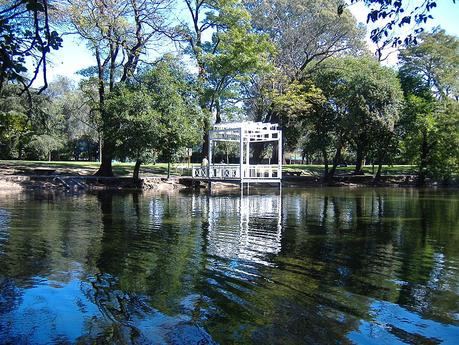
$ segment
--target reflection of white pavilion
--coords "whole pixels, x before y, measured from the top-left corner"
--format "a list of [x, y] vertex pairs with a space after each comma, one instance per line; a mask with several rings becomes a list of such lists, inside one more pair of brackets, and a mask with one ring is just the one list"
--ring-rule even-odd
[[[205, 167], [194, 167], [192, 173], [193, 178], [200, 179], [205, 179], [211, 181], [220, 181], [256, 183], [266, 183], [275, 182], [280, 183], [282, 176], [282, 133], [277, 124], [266, 123], [247, 121], [249, 122], [240, 122], [216, 124], [213, 130], [209, 131], [209, 148], [208, 157], [209, 165]], [[250, 143], [267, 143], [272, 142], [277, 148], [277, 164], [250, 164]], [[239, 143], [239, 164], [215, 164], [213, 160], [213, 146], [219, 142], [235, 142]]]
[[281, 247], [281, 195], [245, 195], [241, 193], [240, 197], [217, 196], [209, 197], [208, 216], [209, 229], [208, 236], [208, 254], [230, 259], [236, 259], [269, 265], [267, 255], [280, 253]]

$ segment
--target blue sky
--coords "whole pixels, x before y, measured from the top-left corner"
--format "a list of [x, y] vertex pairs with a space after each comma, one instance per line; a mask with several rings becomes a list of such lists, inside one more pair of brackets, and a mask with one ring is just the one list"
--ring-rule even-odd
[[[60, 75], [75, 79], [79, 78], [74, 74], [79, 70], [96, 64], [91, 53], [86, 47], [85, 43], [74, 36], [65, 36], [63, 46], [58, 52], [52, 54], [51, 59], [51, 64], [48, 68], [48, 76], [51, 81]], [[438, 25], [445, 29], [447, 33], [458, 36], [459, 38], [459, 4], [453, 4], [453, 0], [438, 0], [439, 7], [432, 10], [431, 13], [435, 18], [428, 23], [428, 28], [434, 27]], [[358, 21], [366, 22], [368, 10], [361, 2], [351, 7], [351, 11]], [[395, 53], [388, 61], [389, 64], [394, 64], [397, 62]], [[370, 47], [372, 47], [369, 38], [368, 40]]]

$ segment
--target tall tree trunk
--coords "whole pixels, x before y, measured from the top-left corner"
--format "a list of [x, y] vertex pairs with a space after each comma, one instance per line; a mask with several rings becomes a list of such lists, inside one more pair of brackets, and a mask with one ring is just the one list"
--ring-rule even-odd
[[203, 138], [202, 152], [201, 152], [203, 157], [208, 155], [209, 145], [209, 134], [207, 129], [204, 129]]
[[322, 149], [322, 153], [324, 164], [324, 175], [325, 179], [327, 177], [329, 173], [329, 169], [328, 156], [327, 152], [325, 148]]
[[418, 185], [420, 186], [424, 186], [426, 182], [426, 176], [428, 160], [428, 155], [429, 151], [427, 137], [427, 132], [425, 129], [422, 134], [422, 139], [420, 157], [420, 162], [418, 176]]
[[134, 167], [133, 174], [133, 179], [137, 181], [139, 180], [140, 167], [142, 163], [143, 162], [139, 159], [137, 159]]
[[[285, 158], [282, 149], [282, 161], [280, 162], [279, 152], [278, 147], [278, 145], [273, 145], [273, 151], [271, 157], [272, 161], [275, 162], [282, 164], [285, 164], [284, 160]], [[261, 154], [258, 160], [255, 160], [254, 154], [253, 157], [253, 164], [259, 164], [261, 161]], [[249, 145], [252, 147], [252, 144]], [[263, 144], [265, 143], [261, 143], [259, 144]], [[255, 144], [254, 146], [256, 147]]]
[[[373, 182], [373, 183], [377, 183], [379, 182], [381, 178], [383, 161], [384, 161], [387, 154], [383, 149], [380, 149], [377, 156], [378, 166], [377, 171], [374, 177]], [[373, 172], [374, 170], [374, 162], [373, 164]]]
[[111, 148], [107, 145], [105, 141], [104, 141], [102, 145], [102, 151], [101, 164], [98, 170], [95, 174], [96, 176], [100, 176], [109, 177], [114, 176], [112, 168], [112, 161]]
[[362, 170], [363, 161], [364, 157], [363, 150], [361, 146], [362, 145], [357, 145], [356, 154], [356, 161], [355, 166], [354, 175], [362, 175], [364, 174]]
[[[113, 176], [112, 163], [112, 152], [111, 147], [109, 143], [109, 138], [106, 137], [106, 133], [103, 129], [101, 134], [102, 148], [101, 153], [102, 155], [101, 160], [101, 164], [98, 170], [95, 174], [97, 176]], [[104, 62], [102, 62], [99, 49], [96, 48], [95, 53], [97, 62], [98, 70], [98, 84], [99, 102], [99, 106], [101, 114], [102, 122], [106, 121], [106, 114], [104, 109], [105, 99], [105, 94], [104, 75], [105, 67]], [[104, 127], [104, 123], [102, 126]]]
[[221, 115], [221, 110], [220, 101], [218, 98], [215, 103], [216, 109], [216, 119], [215, 123], [217, 124], [222, 122]]
[[98, 136], [99, 153], [99, 162], [102, 162], [102, 150], [103, 146], [102, 141], [101, 133], [99, 133]]
[[[198, 68], [197, 89], [198, 90], [199, 104], [202, 111], [206, 114], [207, 112], [205, 97], [204, 98], [206, 77], [202, 46], [202, 32], [200, 22], [200, 8], [201, 6], [197, 1], [194, 8], [191, 4], [187, 4], [187, 6], [192, 18], [195, 37], [190, 38], [191, 47], [195, 57]], [[210, 119], [206, 117], [203, 126], [203, 137], [202, 156], [206, 156], [208, 154], [209, 142], [208, 132], [210, 129]]]
[[332, 180], [335, 174], [336, 170], [336, 169], [341, 158], [342, 145], [341, 144], [337, 147], [335, 155], [333, 159], [333, 164], [331, 169], [330, 169], [326, 179], [328, 180]]
[[382, 170], [382, 162], [381, 160], [378, 164], [378, 168], [376, 174], [374, 178], [374, 182], [379, 182], [381, 178]]
[[170, 158], [168, 159], [167, 172], [167, 179], [170, 179]]

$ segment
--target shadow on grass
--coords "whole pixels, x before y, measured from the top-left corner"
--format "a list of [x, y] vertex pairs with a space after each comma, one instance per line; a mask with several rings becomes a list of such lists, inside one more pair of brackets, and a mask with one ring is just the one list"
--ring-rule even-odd
[[[324, 172], [324, 165], [311, 165], [293, 164], [291, 165], [284, 165], [283, 168], [284, 171], [302, 171], [304, 175], [322, 176]], [[384, 165], [382, 171], [383, 175], [416, 175], [416, 170], [415, 166], [409, 165], [398, 165], [390, 166]], [[349, 175], [353, 173], [356, 166], [352, 165], [341, 167], [337, 167], [336, 174], [339, 175]], [[366, 175], [374, 175], [377, 170], [377, 166], [366, 165], [362, 169]]]
[[[92, 175], [96, 172], [99, 166], [99, 162], [77, 161], [20, 161], [9, 160], [5, 161], [0, 161], [0, 174], [8, 175], [12, 174], [27, 175], [34, 175], [38, 174], [33, 170], [38, 168], [55, 169], [57, 175], [77, 175], [81, 176]], [[319, 177], [323, 176], [324, 169], [323, 165], [301, 164], [283, 165], [283, 171], [301, 171], [302, 175]], [[141, 176], [167, 176], [167, 163], [157, 163], [155, 164], [142, 164], [140, 172]], [[416, 174], [416, 170], [414, 166], [408, 165], [396, 165], [392, 166], [383, 166], [383, 175], [412, 175]], [[113, 162], [113, 171], [116, 176], [126, 177], [133, 174], [134, 163]], [[183, 168], [183, 164], [173, 164], [171, 167], [171, 176], [191, 176], [191, 169]], [[336, 175], [351, 175], [354, 169], [354, 165], [349, 165], [344, 167], [337, 167]], [[377, 168], [369, 165], [362, 167], [366, 175], [373, 175]]]

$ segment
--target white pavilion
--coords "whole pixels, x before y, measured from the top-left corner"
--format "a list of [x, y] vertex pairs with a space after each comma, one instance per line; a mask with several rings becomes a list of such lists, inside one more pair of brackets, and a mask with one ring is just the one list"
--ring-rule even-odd
[[[228, 182], [249, 183], [280, 183], [282, 178], [282, 133], [277, 124], [266, 123], [247, 121], [249, 122], [236, 122], [215, 124], [213, 130], [209, 130], [209, 139], [208, 166], [193, 167], [192, 174], [193, 178], [198, 179], [207, 180], [210, 182]], [[272, 142], [278, 151], [278, 159], [276, 164], [251, 164], [250, 159], [250, 143]], [[235, 142], [239, 143], [239, 164], [216, 164], [213, 160], [213, 147], [216, 142]]]

